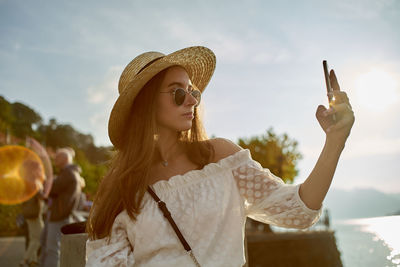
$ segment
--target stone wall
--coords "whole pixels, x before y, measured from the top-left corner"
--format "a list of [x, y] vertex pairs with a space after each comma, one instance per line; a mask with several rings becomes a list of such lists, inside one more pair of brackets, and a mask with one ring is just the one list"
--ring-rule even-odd
[[248, 267], [255, 267], [267, 266], [280, 267], [311, 267], [315, 266], [328, 267], [343, 267], [340, 257], [340, 253], [337, 248], [335, 236], [333, 231], [308, 231], [300, 232], [268, 233], [247, 233]]

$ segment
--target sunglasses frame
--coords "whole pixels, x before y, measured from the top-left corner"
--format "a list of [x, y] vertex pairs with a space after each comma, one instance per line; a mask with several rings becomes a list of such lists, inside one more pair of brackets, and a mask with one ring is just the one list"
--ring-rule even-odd
[[[165, 92], [158, 92], [161, 93], [171, 93], [173, 96], [174, 101], [177, 106], [178, 106], [182, 105], [185, 101], [187, 94], [189, 94], [197, 100], [197, 104], [194, 106], [196, 107], [200, 104], [201, 100], [201, 91], [192, 87], [192, 89], [188, 91], [182, 88], [177, 88], [171, 91]], [[183, 101], [181, 104], [178, 104], [176, 100], [176, 92], [179, 90], [183, 90], [185, 94]], [[199, 94], [199, 99], [196, 98], [192, 93], [197, 91]]]

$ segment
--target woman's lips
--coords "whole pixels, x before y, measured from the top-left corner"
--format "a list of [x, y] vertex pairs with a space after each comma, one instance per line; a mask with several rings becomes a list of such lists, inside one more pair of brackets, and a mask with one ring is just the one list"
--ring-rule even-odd
[[191, 119], [195, 118], [194, 117], [194, 116], [192, 112], [189, 112], [182, 115], [183, 116], [186, 118]]

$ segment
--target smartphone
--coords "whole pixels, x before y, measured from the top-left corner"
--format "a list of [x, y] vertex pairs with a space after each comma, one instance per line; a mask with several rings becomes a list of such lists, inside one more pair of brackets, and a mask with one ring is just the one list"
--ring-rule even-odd
[[[329, 76], [329, 70], [328, 65], [326, 60], [323, 60], [323, 68], [325, 79], [326, 86], [328, 99], [329, 103], [329, 106], [331, 106], [333, 101], [334, 101], [333, 92], [333, 88], [332, 88]], [[332, 116], [332, 118], [334, 122], [336, 121], [336, 117], [334, 113]]]

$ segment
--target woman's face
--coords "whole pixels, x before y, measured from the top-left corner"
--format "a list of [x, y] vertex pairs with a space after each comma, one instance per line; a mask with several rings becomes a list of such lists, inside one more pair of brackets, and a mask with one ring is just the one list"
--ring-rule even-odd
[[190, 91], [192, 88], [192, 84], [186, 71], [181, 67], [175, 66], [168, 69], [158, 91], [157, 100], [157, 123], [160, 130], [169, 130], [177, 132], [189, 130], [192, 126], [192, 121], [194, 117], [194, 109], [197, 101], [191, 94], [187, 94], [183, 103], [178, 106], [175, 102], [173, 93], [175, 89], [180, 88], [184, 89], [186, 91]]

